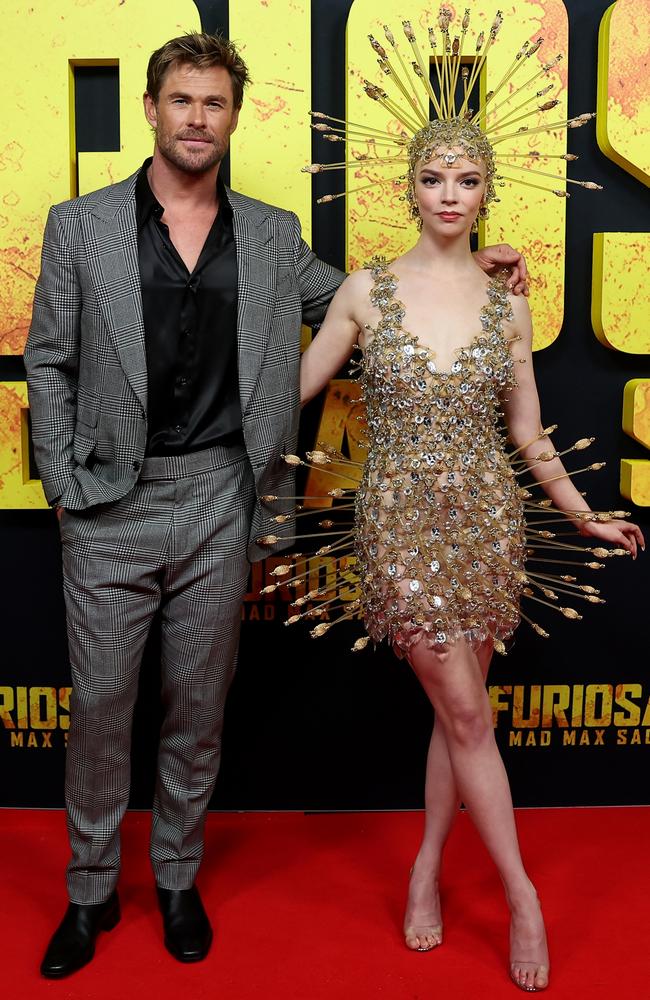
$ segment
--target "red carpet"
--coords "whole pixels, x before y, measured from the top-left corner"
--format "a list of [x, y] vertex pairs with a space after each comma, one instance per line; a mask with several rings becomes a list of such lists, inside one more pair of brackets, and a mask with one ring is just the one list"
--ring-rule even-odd
[[[146, 851], [150, 816], [140, 813], [128, 815], [123, 836], [122, 921], [112, 933], [100, 935], [95, 961], [74, 976], [58, 982], [43, 981], [37, 973], [42, 950], [65, 909], [63, 873], [67, 852], [63, 813], [0, 810], [2, 996], [24, 1000], [49, 996], [69, 1000], [186, 1000], [247, 1000], [252, 997], [291, 1000], [437, 1000], [515, 998], [522, 995], [506, 978], [507, 912], [498, 880], [466, 815], [460, 817], [448, 848], [443, 893], [445, 944], [430, 954], [410, 953], [402, 944], [400, 932], [407, 873], [417, 846], [422, 818], [421, 814], [280, 814], [210, 815], [207, 831], [207, 857], [199, 882], [217, 934], [209, 959], [195, 966], [181, 966], [164, 951]], [[647, 964], [650, 809], [527, 810], [517, 814], [524, 854], [544, 905], [553, 963], [550, 995], [555, 999], [650, 998]]]

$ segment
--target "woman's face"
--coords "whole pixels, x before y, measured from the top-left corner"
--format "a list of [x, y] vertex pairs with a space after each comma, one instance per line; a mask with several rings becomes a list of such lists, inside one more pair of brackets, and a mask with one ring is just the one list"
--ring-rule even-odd
[[416, 166], [414, 189], [423, 227], [437, 234], [456, 236], [465, 231], [469, 232], [476, 218], [486, 191], [486, 167], [482, 161], [476, 163], [463, 157], [461, 150], [451, 150], [459, 154], [452, 167], [447, 165], [440, 154], [425, 162], [420, 161]]

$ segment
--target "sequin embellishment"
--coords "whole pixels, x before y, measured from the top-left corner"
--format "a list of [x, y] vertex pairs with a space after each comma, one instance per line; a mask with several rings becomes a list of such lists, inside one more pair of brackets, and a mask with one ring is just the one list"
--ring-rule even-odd
[[[519, 621], [518, 601], [522, 586], [518, 579], [525, 558], [525, 530], [522, 503], [505, 449], [501, 422], [500, 397], [515, 385], [512, 359], [501, 324], [512, 317], [504, 280], [492, 279], [487, 288], [488, 301], [478, 320], [479, 332], [468, 346], [459, 350], [449, 371], [438, 371], [435, 355], [400, 325], [407, 311], [396, 298], [398, 279], [379, 258], [370, 263], [374, 283], [369, 297], [382, 314], [361, 362], [360, 382], [367, 408], [368, 454], [356, 500], [356, 550], [358, 575], [363, 582], [363, 616], [368, 635], [376, 642], [386, 637], [399, 651], [406, 652], [412, 643], [423, 637], [433, 646], [465, 636], [473, 645], [490, 637], [505, 640]], [[402, 484], [402, 468], [420, 468], [424, 460], [427, 473], [410, 475], [408, 490]], [[380, 510], [378, 519], [368, 516], [371, 509]], [[397, 368], [391, 362], [396, 355], [402, 360]]]

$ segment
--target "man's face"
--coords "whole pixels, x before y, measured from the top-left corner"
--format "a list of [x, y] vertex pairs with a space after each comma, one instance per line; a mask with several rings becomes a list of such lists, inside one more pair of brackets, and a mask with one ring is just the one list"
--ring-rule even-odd
[[145, 115], [156, 134], [156, 146], [162, 156], [181, 171], [197, 174], [208, 171], [222, 160], [228, 150], [229, 140], [237, 125], [239, 110], [234, 107], [232, 83], [229, 72], [223, 67], [199, 69], [187, 64], [170, 67], [163, 80], [156, 104], [147, 92], [144, 96]]

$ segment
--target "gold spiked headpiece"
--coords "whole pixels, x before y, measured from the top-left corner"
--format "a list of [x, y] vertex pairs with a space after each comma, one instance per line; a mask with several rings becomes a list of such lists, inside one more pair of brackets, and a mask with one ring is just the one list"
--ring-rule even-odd
[[[414, 185], [415, 164], [428, 161], [438, 154], [449, 167], [462, 155], [474, 162], [482, 161], [487, 169], [484, 219], [490, 202], [499, 201], [496, 189], [512, 182], [547, 191], [558, 197], [569, 198], [566, 186], [572, 183], [594, 191], [603, 189], [591, 181], [579, 181], [539, 169], [538, 160], [550, 158], [540, 150], [512, 151], [518, 136], [552, 133], [580, 127], [596, 115], [590, 113], [559, 121], [547, 122], [546, 117], [560, 102], [549, 95], [554, 88], [553, 82], [531, 92], [531, 87], [549, 74], [562, 58], [558, 56], [527, 77], [523, 70], [542, 45], [542, 39], [524, 42], [496, 87], [478, 100], [478, 108], [473, 111], [469, 104], [504, 18], [498, 11], [488, 32], [482, 31], [476, 36], [472, 54], [468, 57], [470, 12], [466, 10], [457, 35], [449, 33], [455, 15], [444, 5], [440, 10], [436, 28], [428, 27], [428, 45], [432, 56], [425, 57], [409, 20], [402, 23], [410, 54], [403, 54], [389, 26], [383, 26], [389, 51], [370, 34], [369, 39], [390, 92], [364, 79], [364, 92], [385, 109], [388, 119], [384, 130], [341, 120], [320, 112], [311, 112], [313, 128], [331, 142], [365, 142], [367, 152], [354, 152], [351, 159], [331, 164], [314, 163], [302, 169], [313, 174], [331, 170], [357, 168], [367, 160], [376, 165], [401, 166], [402, 174], [367, 184], [405, 183], [412, 217], [418, 216]], [[318, 198], [320, 204], [346, 195], [347, 191]], [[569, 153], [550, 157], [572, 161], [578, 157]], [[510, 151], [499, 156], [499, 145], [506, 142]], [[434, 83], [430, 79], [429, 59], [434, 65]]]

